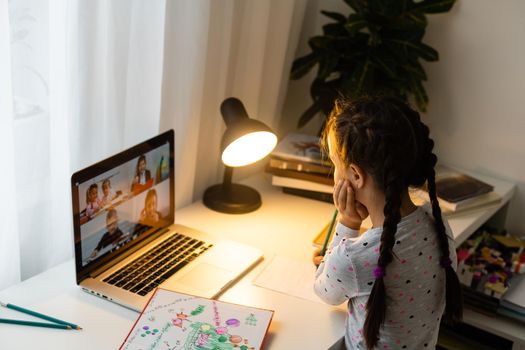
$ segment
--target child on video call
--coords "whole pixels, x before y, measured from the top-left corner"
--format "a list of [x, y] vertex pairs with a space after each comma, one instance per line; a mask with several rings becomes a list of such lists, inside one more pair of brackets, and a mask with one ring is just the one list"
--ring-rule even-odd
[[101, 202], [99, 198], [98, 197], [98, 185], [94, 183], [89, 186], [89, 187], [86, 193], [86, 208], [85, 210], [86, 216], [91, 217], [99, 211], [101, 207]]
[[[329, 349], [435, 349], [441, 317], [447, 321], [460, 320], [462, 316], [462, 304], [460, 287], [456, 272], [456, 254], [448, 225], [443, 219], [436, 195], [434, 167], [438, 159], [432, 151], [434, 143], [429, 137], [429, 129], [420, 119], [419, 114], [400, 100], [385, 97], [359, 98], [351, 102], [338, 101], [328, 119], [322, 140], [335, 167], [334, 178], [334, 202], [339, 214], [334, 236], [323, 258], [317, 249], [313, 257], [314, 264], [318, 265], [314, 287], [316, 294], [327, 303], [335, 305], [348, 301], [348, 313], [344, 337]], [[432, 210], [430, 214], [413, 204], [408, 193], [408, 186], [421, 186], [427, 181]], [[359, 229], [363, 219], [370, 216], [373, 227], [360, 235]]]
[[117, 225], [119, 220], [117, 212], [115, 209], [108, 209], [106, 217], [106, 228], [107, 230], [102, 237], [96, 247], [91, 254], [89, 258], [95, 258], [101, 250], [108, 246], [113, 245], [117, 243], [124, 237], [124, 234]]
[[145, 155], [141, 155], [138, 159], [136, 165], [135, 174], [132, 181], [131, 188], [131, 192], [140, 192], [144, 190], [148, 187], [152, 185], [151, 178], [151, 172], [147, 168], [146, 159]]
[[111, 204], [112, 201], [118, 197], [121, 193], [121, 191], [117, 191], [116, 194], [111, 187], [111, 183], [109, 179], [105, 179], [102, 183], [102, 191], [103, 195], [101, 201], [101, 207], [105, 207]]
[[140, 222], [144, 224], [152, 226], [158, 223], [161, 219], [161, 214], [157, 210], [157, 204], [158, 200], [157, 197], [157, 193], [155, 189], [150, 189], [147, 193], [145, 199], [145, 204], [140, 214]]

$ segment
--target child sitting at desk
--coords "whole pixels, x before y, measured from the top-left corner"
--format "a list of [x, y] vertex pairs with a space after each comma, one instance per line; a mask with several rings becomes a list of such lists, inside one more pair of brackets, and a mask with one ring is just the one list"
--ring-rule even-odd
[[[338, 101], [327, 122], [323, 137], [323, 141], [335, 166], [334, 202], [340, 214], [334, 236], [324, 257], [316, 250], [313, 259], [318, 268], [314, 287], [316, 294], [327, 303], [336, 305], [348, 301], [348, 315], [344, 337], [330, 349], [435, 349], [442, 314], [446, 321], [462, 319], [462, 307], [460, 285], [455, 271], [456, 257], [450, 231], [445, 225], [436, 196], [434, 167], [438, 159], [432, 152], [433, 142], [429, 137], [429, 128], [422, 123], [418, 114], [403, 102], [392, 98], [360, 98], [352, 102]], [[421, 186], [427, 181], [432, 207], [431, 215], [412, 203], [408, 193], [408, 186]], [[371, 215], [372, 228], [360, 235], [359, 230], [362, 220]]]

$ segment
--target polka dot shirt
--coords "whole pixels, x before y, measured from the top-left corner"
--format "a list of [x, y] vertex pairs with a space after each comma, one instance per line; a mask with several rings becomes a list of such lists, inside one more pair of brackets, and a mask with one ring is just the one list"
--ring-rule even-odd
[[[434, 349], [436, 345], [440, 321], [444, 309], [445, 299], [445, 272], [439, 263], [441, 255], [432, 216], [419, 207], [414, 212], [404, 217], [399, 223], [395, 238], [393, 261], [387, 266], [384, 280], [387, 299], [387, 307], [385, 321], [380, 331], [377, 349]], [[371, 228], [360, 236], [358, 231], [350, 229], [339, 223], [326, 254], [316, 273], [314, 288], [317, 295], [325, 302], [335, 306], [348, 301], [348, 314], [345, 333], [345, 342], [347, 349], [367, 349], [363, 337], [363, 326], [366, 316], [366, 304], [375, 280], [372, 270], [377, 266], [382, 228]], [[453, 242], [449, 240], [450, 258], [456, 268], [456, 256]], [[445, 226], [450, 236], [450, 229], [445, 221]]]

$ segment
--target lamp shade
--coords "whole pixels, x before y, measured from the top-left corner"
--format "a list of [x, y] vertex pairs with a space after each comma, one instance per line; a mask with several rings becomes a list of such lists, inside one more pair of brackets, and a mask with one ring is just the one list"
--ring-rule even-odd
[[221, 158], [225, 165], [223, 183], [209, 187], [204, 193], [203, 202], [209, 208], [223, 213], [238, 214], [250, 212], [260, 207], [262, 202], [259, 193], [254, 189], [244, 185], [232, 183], [233, 168], [251, 164], [263, 158], [271, 152], [277, 143], [277, 138], [270, 128], [260, 121], [250, 119], [241, 101], [236, 98], [231, 97], [222, 102], [220, 109], [227, 128], [223, 135], [221, 142]]
[[257, 161], [263, 158], [272, 151], [277, 143], [277, 138], [270, 128], [263, 123], [254, 119], [250, 119], [241, 101], [232, 97], [225, 100], [221, 105], [221, 112], [227, 128], [222, 137], [221, 146], [222, 160], [226, 166], [237, 167], [247, 165]]

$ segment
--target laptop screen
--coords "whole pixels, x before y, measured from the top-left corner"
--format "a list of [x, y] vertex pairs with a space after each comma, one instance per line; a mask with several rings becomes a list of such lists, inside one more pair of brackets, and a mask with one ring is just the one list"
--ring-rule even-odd
[[73, 217], [75, 236], [75, 255], [78, 280], [80, 275], [85, 275], [109, 261], [129, 250], [133, 246], [172, 224], [174, 220], [174, 173], [173, 130], [169, 131], [73, 174], [71, 181], [73, 205]]

